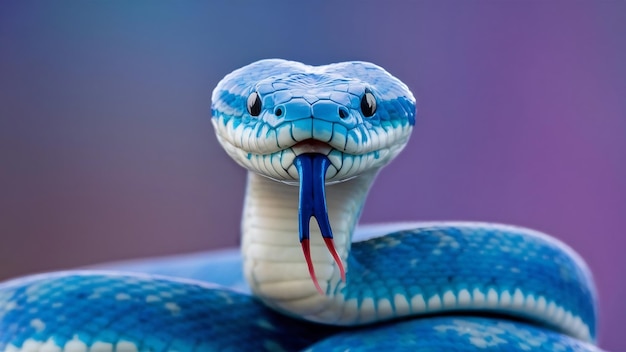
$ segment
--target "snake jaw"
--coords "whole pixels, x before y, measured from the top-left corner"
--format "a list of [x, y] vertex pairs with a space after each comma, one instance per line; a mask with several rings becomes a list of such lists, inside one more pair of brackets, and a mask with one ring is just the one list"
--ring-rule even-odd
[[299, 237], [301, 245], [310, 276], [318, 292], [323, 295], [324, 294], [317, 280], [314, 267], [310, 253], [310, 231], [309, 226], [311, 217], [315, 218], [327, 248], [333, 258], [339, 269], [342, 281], [346, 280], [345, 270], [341, 259], [338, 254], [334, 245], [332, 230], [329, 221], [325, 193], [325, 175], [330, 163], [326, 155], [317, 153], [305, 153], [297, 156], [294, 162], [297, 168], [300, 177], [299, 190]]

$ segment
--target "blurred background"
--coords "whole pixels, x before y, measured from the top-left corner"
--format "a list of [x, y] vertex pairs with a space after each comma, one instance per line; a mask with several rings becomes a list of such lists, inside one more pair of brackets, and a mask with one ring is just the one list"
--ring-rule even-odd
[[236, 246], [246, 173], [226, 157], [214, 138], [209, 115], [211, 90], [226, 73], [260, 58], [280, 57], [316, 64], [355, 59], [376, 62], [407, 83], [418, 99], [418, 120], [411, 144], [380, 176], [362, 216], [365, 222], [412, 220], [479, 220], [518, 224], [545, 231], [569, 244], [585, 258], [596, 277], [599, 293], [601, 346], [610, 350], [626, 350], [623, 328], [626, 310], [626, 34], [626, 2], [564, 1], [439, 1], [396, 1], [290, 2], [223, 1], [205, 2], [1, 2], [0, 7], [0, 279], [41, 271], [61, 269], [107, 261], [181, 253]]

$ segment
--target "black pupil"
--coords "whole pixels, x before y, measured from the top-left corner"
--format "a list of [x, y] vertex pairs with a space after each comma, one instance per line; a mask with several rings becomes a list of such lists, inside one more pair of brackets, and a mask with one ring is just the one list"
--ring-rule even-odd
[[362, 112], [365, 117], [369, 117], [373, 115], [375, 113], [376, 109], [376, 100], [372, 93], [366, 91], [361, 100], [361, 108]]
[[251, 116], [259, 116], [260, 112], [261, 112], [262, 104], [259, 96], [257, 92], [253, 92], [248, 98], [247, 103], [247, 109]]

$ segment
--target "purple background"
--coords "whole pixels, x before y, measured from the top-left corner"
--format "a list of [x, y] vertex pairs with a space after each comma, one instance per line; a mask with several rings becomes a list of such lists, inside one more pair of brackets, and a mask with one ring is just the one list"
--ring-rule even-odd
[[406, 220], [481, 220], [519, 224], [543, 230], [567, 242], [587, 260], [600, 287], [600, 344], [610, 350], [626, 350], [623, 334], [626, 294], [626, 57], [626, 2], [526, 1], [338, 2], [334, 4], [272, 3], [234, 1], [211, 4], [173, 2], [150, 6], [145, 2], [106, 3], [1, 3], [0, 11], [0, 278], [112, 260], [186, 252], [237, 245], [245, 172], [228, 159], [215, 140], [209, 119], [210, 92], [220, 78], [231, 70], [261, 58], [282, 57], [316, 64], [355, 59], [377, 62], [407, 83], [419, 101], [418, 125], [406, 151], [381, 174], [362, 217], [366, 222]]

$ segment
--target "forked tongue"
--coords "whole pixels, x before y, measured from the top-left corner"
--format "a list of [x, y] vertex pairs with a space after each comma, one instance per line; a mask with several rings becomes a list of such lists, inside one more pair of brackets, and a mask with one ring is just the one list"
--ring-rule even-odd
[[339, 268], [342, 280], [345, 281], [345, 271], [341, 260], [335, 248], [333, 240], [333, 236], [329, 221], [325, 193], [325, 175], [330, 163], [329, 159], [324, 154], [312, 153], [305, 153], [296, 157], [295, 161], [295, 165], [298, 171], [300, 180], [299, 189], [299, 235], [300, 241], [309, 272], [311, 278], [320, 294], [324, 294], [317, 280], [310, 253], [309, 234], [309, 225], [311, 217], [315, 217], [326, 245]]

